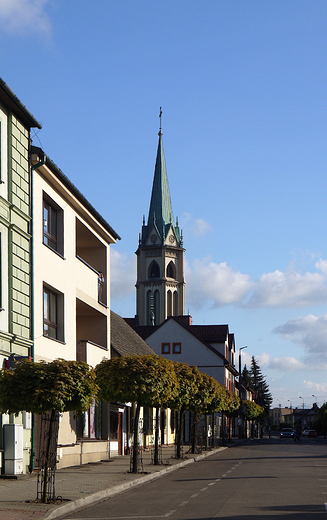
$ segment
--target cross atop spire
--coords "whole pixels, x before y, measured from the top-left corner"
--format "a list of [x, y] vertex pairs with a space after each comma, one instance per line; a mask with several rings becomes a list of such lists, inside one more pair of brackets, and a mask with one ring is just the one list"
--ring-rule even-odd
[[162, 107], [160, 107], [160, 111], [159, 115], [160, 123], [159, 131], [158, 135], [161, 136], [163, 135], [162, 130], [161, 123], [162, 111]]

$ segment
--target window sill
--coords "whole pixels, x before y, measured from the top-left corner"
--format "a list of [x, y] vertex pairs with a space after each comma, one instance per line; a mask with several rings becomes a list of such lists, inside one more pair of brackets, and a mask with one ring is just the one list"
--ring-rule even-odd
[[50, 336], [43, 334], [43, 337], [56, 342], [61, 344], [66, 345], [66, 342], [65, 341], [54, 338], [53, 338]]
[[65, 260], [65, 258], [61, 253], [57, 251], [53, 248], [49, 246], [43, 242], [43, 245], [48, 249], [55, 253], [57, 255], [64, 260]]

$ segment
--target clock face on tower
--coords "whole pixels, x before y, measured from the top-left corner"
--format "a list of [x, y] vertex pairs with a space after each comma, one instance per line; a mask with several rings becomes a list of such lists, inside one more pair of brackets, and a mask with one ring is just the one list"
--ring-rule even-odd
[[171, 244], [174, 244], [175, 243], [175, 239], [173, 235], [170, 235], [169, 240]]

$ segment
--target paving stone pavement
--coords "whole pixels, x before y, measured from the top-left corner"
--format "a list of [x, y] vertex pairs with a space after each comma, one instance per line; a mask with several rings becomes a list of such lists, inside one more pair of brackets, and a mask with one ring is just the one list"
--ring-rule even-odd
[[60, 469], [56, 471], [55, 488], [56, 496], [60, 497], [55, 504], [43, 504], [35, 501], [37, 493], [37, 478], [36, 474], [20, 477], [16, 479], [0, 479], [0, 520], [50, 520], [61, 517], [73, 511], [122, 492], [129, 488], [134, 487], [152, 479], [157, 478], [168, 472], [175, 470], [184, 465], [190, 464], [227, 448], [219, 447], [196, 455], [186, 454], [181, 461], [176, 459], [174, 447], [165, 446], [162, 450], [161, 465], [152, 465], [152, 450], [143, 450], [143, 471], [137, 474], [130, 473], [130, 458], [126, 456], [116, 457], [107, 461]]

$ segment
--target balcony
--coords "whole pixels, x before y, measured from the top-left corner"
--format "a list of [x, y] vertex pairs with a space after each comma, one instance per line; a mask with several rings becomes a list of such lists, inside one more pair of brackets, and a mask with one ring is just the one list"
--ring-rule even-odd
[[101, 313], [81, 300], [76, 298], [76, 334], [77, 342], [76, 359], [79, 360], [84, 361], [93, 366], [102, 360], [103, 356], [107, 357], [106, 354], [108, 347], [107, 341], [108, 327], [108, 316]]
[[103, 305], [107, 305], [107, 248], [80, 220], [76, 218], [76, 257], [93, 272], [96, 274], [97, 293], [97, 301]]

